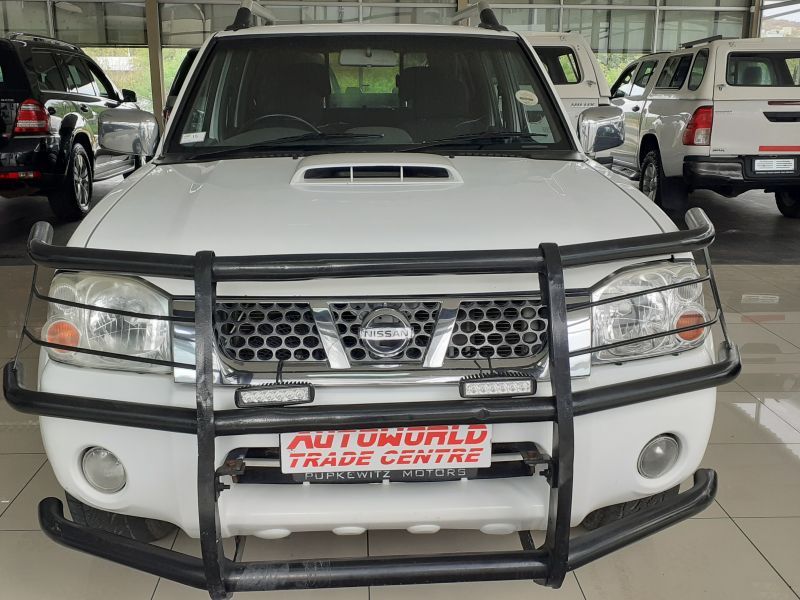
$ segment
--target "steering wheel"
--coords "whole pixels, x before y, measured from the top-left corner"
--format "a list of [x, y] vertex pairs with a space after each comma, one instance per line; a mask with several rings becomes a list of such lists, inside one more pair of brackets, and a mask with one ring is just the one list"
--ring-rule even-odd
[[312, 131], [322, 135], [322, 131], [311, 123], [300, 117], [295, 115], [283, 113], [273, 113], [260, 116], [250, 120], [245, 124], [241, 126], [241, 129], [246, 129], [250, 126], [264, 120], [280, 118], [292, 120], [300, 122]]

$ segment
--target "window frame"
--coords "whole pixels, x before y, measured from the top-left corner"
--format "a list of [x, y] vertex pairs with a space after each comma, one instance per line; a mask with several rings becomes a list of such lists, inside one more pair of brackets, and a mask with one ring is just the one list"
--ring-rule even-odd
[[91, 98], [100, 98], [99, 91], [95, 89], [95, 94], [88, 94], [80, 90], [77, 86], [73, 89], [72, 84], [72, 75], [69, 69], [68, 58], [72, 60], [77, 61], [85, 67], [90, 79], [93, 88], [95, 88], [94, 80], [85, 59], [82, 55], [63, 51], [55, 51], [54, 54], [61, 62], [61, 67], [65, 75], [65, 79], [67, 86], [67, 93], [79, 96]]
[[624, 69], [610, 89], [611, 97], [614, 98], [626, 98], [631, 94], [624, 94], [621, 96], [617, 96], [617, 93], [622, 86], [623, 79], [630, 73], [631, 77], [630, 81], [631, 91], [635, 78], [637, 72], [642, 63], [642, 60], [635, 62]]
[[49, 87], [45, 87], [37, 75], [36, 79], [37, 83], [40, 90], [44, 92], [57, 93], [69, 93], [68, 84], [62, 66], [59, 62], [57, 53], [47, 48], [36, 47], [31, 49], [30, 53], [32, 62], [37, 54], [49, 56], [63, 85], [64, 89], [54, 89]]
[[[690, 72], [695, 53], [690, 52], [670, 56], [666, 59], [655, 85], [655, 89], [676, 90], [680, 90], [684, 87]], [[661, 80], [667, 72], [670, 61], [676, 61], [676, 68], [670, 77], [670, 84], [663, 86]], [[684, 60], [689, 66], [678, 84], [671, 84], [679, 72], [679, 68]]]
[[[691, 91], [695, 91], [699, 89], [702, 84], [708, 69], [710, 54], [708, 48], [701, 48], [696, 54], [688, 73], [687, 82], [687, 89]], [[703, 66], [703, 70], [699, 80], [693, 87], [692, 82], [692, 78], [694, 70], [701, 56], [705, 57], [705, 63]]]
[[[631, 94], [631, 96], [636, 96], [644, 94], [651, 80], [658, 70], [660, 60], [656, 58], [649, 59], [643, 58], [640, 63], [632, 82], [632, 93], [634, 87], [638, 87], [642, 90], [640, 94]], [[647, 80], [642, 86], [635, 83], [639, 80], [639, 76], [644, 66], [653, 62], [653, 69], [649, 75]]]
[[[189, 80], [184, 84], [185, 88], [180, 103], [175, 106], [180, 109], [179, 117], [170, 121], [170, 126], [166, 131], [160, 154], [153, 159], [154, 164], [171, 164], [177, 162], [203, 162], [203, 156], [181, 149], [179, 139], [191, 113], [191, 104], [203, 83], [204, 76], [208, 66], [214, 59], [218, 46], [237, 43], [237, 37], [227, 38], [212, 38], [196, 58]], [[542, 97], [546, 99], [553, 116], [552, 128], [558, 133], [560, 148], [537, 148], [520, 150], [522, 154], [548, 159], [552, 157], [561, 160], [580, 160], [579, 146], [566, 114], [558, 108], [560, 100], [554, 87], [546, 84], [547, 73], [541, 67], [537, 56], [531, 45], [519, 37], [513, 40], [526, 58], [533, 75], [541, 84]], [[293, 34], [278, 33], [247, 36], [246, 40], [293, 38]], [[271, 154], [276, 152], [292, 155], [298, 153], [298, 149], [286, 147], [286, 149], [270, 150]], [[459, 37], [478, 39], [496, 37], [490, 34], [479, 36], [472, 34], [465, 34]], [[447, 149], [441, 151], [451, 153], [474, 152], [474, 150]], [[365, 37], [377, 34], [358, 34]], [[321, 154], [311, 148], [310, 153]], [[378, 151], [368, 146], [367, 151]], [[481, 150], [489, 155], [492, 150]], [[409, 37], [420, 34], [403, 34]], [[430, 151], [434, 153], [439, 152], [438, 148]], [[433, 37], [441, 37], [436, 34], [429, 34]], [[511, 151], [503, 150], [504, 155]]]
[[571, 63], [576, 76], [576, 81], [567, 81], [565, 72], [565, 81], [562, 83], [553, 82], [554, 85], [577, 85], [583, 82], [584, 78], [579, 59], [575, 48], [568, 45], [561, 45], [557, 46], [534, 46], [537, 56], [544, 66], [546, 72], [552, 81], [552, 78], [548, 66], [548, 62], [543, 59], [539, 51], [559, 51], [547, 59], [554, 58], [561, 67], [559, 59], [562, 56], [567, 56], [571, 58]]
[[90, 73], [95, 81], [95, 88], [98, 82], [105, 88], [109, 95], [103, 95], [102, 90], [98, 88], [98, 96], [104, 99], [117, 101], [121, 100], [114, 85], [99, 66], [92, 60], [84, 57], [84, 62], [88, 68]]
[[800, 58], [800, 51], [766, 50], [761, 52], [749, 51], [737, 51], [729, 52], [726, 59], [725, 68], [725, 80], [727, 85], [739, 88], [772, 89], [800, 89], [800, 83], [795, 84], [793, 81], [789, 84], [782, 80], [784, 74], [778, 71], [773, 72], [779, 84], [763, 85], [747, 85], [736, 83], [731, 80], [731, 74], [730, 67], [732, 58], [739, 57], [750, 58], [754, 60], [760, 59], [770, 67], [774, 69], [775, 65], [770, 58], [764, 59], [772, 54], [782, 55], [784, 62], [789, 58], [796, 59]]

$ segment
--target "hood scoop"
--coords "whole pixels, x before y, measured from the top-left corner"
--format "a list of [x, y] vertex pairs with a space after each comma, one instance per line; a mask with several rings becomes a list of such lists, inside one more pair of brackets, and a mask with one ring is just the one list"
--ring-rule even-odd
[[443, 184], [462, 183], [462, 178], [451, 162], [446, 158], [434, 155], [425, 155], [423, 160], [412, 155], [386, 154], [374, 155], [362, 155], [314, 156], [303, 159], [292, 177], [292, 184], [309, 185], [319, 184], [332, 185], [389, 185], [412, 184]]

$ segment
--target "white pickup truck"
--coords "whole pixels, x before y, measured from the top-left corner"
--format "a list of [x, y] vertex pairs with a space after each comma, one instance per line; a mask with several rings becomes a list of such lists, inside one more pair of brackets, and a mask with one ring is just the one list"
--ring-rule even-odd
[[[738, 374], [739, 355], [725, 331], [707, 252], [715, 230], [699, 208], [687, 213], [688, 230], [680, 231], [646, 196], [586, 156], [622, 142], [621, 113], [612, 106], [584, 111], [576, 138], [530, 45], [483, 10], [482, 28], [404, 25], [247, 26], [250, 10], [243, 6], [231, 30], [214, 35], [200, 50], [157, 149], [154, 116], [140, 111], [105, 111], [105, 149], [125, 154], [138, 147], [155, 158], [94, 206], [65, 247], [53, 245], [50, 225], [39, 222], [30, 233], [29, 254], [36, 265], [56, 269], [49, 291], [35, 287], [31, 300], [50, 306], [41, 332], [27, 323], [22, 334], [43, 346], [37, 385], [28, 385], [16, 359], [4, 367], [4, 394], [14, 408], [38, 415], [49, 461], [69, 500], [70, 518], [57, 498], [39, 504], [41, 527], [55, 542], [228, 598], [233, 592], [518, 579], [559, 587], [567, 572], [704, 510], [716, 494], [716, 474], [698, 467], [706, 448], [715, 409], [715, 388]], [[302, 560], [244, 561], [246, 535], [272, 539], [310, 530], [353, 536], [385, 528], [430, 535], [442, 529], [469, 529], [491, 534], [520, 534], [519, 551]], [[201, 542], [200, 558], [147, 544], [177, 527]], [[236, 553], [225, 556], [222, 539], [236, 537]], [[571, 539], [570, 528], [581, 525], [590, 531]], [[543, 544], [533, 544], [534, 530], [545, 531]]]
[[731, 198], [753, 188], [775, 193], [777, 205], [783, 216], [800, 218], [800, 42], [796, 39], [721, 39], [717, 37], [688, 44], [673, 53], [660, 53], [643, 57], [626, 68], [612, 88], [613, 103], [625, 110], [626, 143], [611, 152], [615, 165], [631, 169], [640, 175], [640, 188], [652, 199], [666, 208], [680, 209], [685, 202], [687, 191], [706, 188]]
[[576, 126], [582, 112], [589, 108], [610, 105], [610, 89], [597, 59], [590, 46], [579, 33], [551, 33], [537, 32], [523, 34], [535, 50], [537, 55], [544, 65], [567, 114]]

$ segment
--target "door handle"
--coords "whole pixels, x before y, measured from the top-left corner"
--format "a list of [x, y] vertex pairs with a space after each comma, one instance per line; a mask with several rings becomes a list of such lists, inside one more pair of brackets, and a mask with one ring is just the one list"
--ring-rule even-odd
[[634, 112], [639, 112], [641, 108], [639, 107], [641, 106], [634, 106], [632, 110]]
[[79, 109], [83, 112], [89, 112], [89, 109], [87, 105], [82, 103], [79, 105]]

